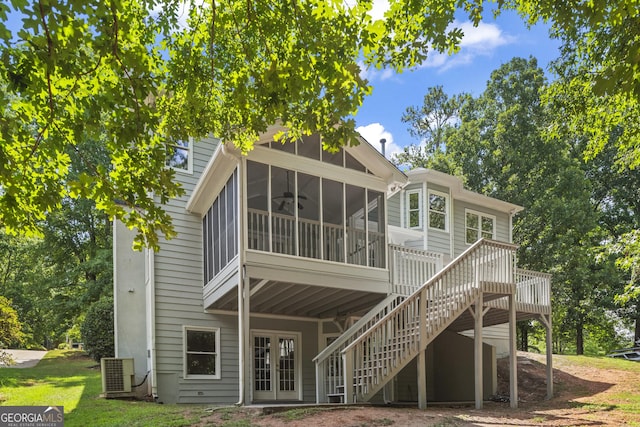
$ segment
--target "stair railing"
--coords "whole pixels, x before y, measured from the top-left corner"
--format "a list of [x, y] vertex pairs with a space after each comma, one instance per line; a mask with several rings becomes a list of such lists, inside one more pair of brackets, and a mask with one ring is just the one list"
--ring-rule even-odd
[[328, 394], [335, 395], [343, 391], [344, 387], [343, 374], [344, 370], [342, 354], [342, 350], [354, 340], [397, 306], [404, 298], [396, 295], [390, 295], [374, 307], [345, 331], [341, 335], [318, 354], [313, 360], [315, 364], [316, 378], [316, 403], [325, 403]]
[[367, 400], [378, 391], [441, 332], [477, 299], [484, 282], [496, 283], [503, 282], [514, 283], [516, 245], [481, 239], [469, 248], [412, 294], [351, 343], [342, 351], [344, 370], [344, 403]]

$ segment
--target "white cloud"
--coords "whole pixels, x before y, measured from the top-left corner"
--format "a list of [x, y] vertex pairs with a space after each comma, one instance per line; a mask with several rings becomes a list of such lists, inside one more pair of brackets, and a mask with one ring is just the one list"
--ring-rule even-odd
[[381, 152], [381, 146], [380, 139], [386, 139], [385, 148], [385, 156], [390, 159], [393, 154], [402, 153], [402, 148], [395, 144], [391, 133], [385, 129], [383, 125], [379, 123], [372, 123], [368, 125], [355, 128], [365, 140], [376, 149]]
[[495, 24], [480, 22], [476, 27], [470, 21], [462, 22], [455, 21], [448, 29], [459, 28], [463, 31], [463, 36], [460, 42], [460, 49], [458, 53], [451, 55], [435, 52], [430, 52], [426, 61], [422, 64], [420, 68], [435, 68], [439, 71], [442, 72], [455, 67], [472, 63], [475, 58], [479, 56], [490, 56], [501, 46], [513, 43], [515, 39], [514, 37], [504, 34], [500, 28]]

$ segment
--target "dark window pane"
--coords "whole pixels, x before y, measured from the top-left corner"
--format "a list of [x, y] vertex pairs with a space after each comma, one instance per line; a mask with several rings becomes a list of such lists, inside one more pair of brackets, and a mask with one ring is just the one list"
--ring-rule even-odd
[[187, 354], [187, 374], [192, 375], [216, 375], [215, 367], [216, 367], [216, 354]]

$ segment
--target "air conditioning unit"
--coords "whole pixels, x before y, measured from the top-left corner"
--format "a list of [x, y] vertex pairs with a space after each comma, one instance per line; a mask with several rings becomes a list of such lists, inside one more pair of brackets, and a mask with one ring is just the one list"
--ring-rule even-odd
[[105, 397], [124, 397], [131, 394], [132, 386], [134, 382], [134, 358], [101, 358], [102, 387]]

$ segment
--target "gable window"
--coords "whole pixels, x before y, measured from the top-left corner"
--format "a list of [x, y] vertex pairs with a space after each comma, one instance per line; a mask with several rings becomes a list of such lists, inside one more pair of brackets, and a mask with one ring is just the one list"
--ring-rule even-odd
[[443, 193], [430, 190], [428, 198], [428, 204], [429, 228], [446, 231], [448, 229], [447, 212], [447, 196]]
[[465, 210], [465, 225], [466, 243], [471, 244], [482, 238], [491, 239], [495, 239], [495, 224], [496, 220], [495, 216], [469, 210]]
[[420, 190], [412, 190], [407, 192], [407, 214], [408, 220], [407, 224], [409, 228], [422, 228], [422, 206], [421, 195], [422, 195]]
[[192, 157], [191, 155], [192, 145], [190, 140], [178, 140], [167, 143], [167, 156], [165, 160], [165, 165], [173, 169], [190, 173], [192, 170]]
[[185, 377], [192, 378], [199, 378], [220, 379], [219, 339], [219, 328], [209, 328], [184, 326], [184, 371]]

